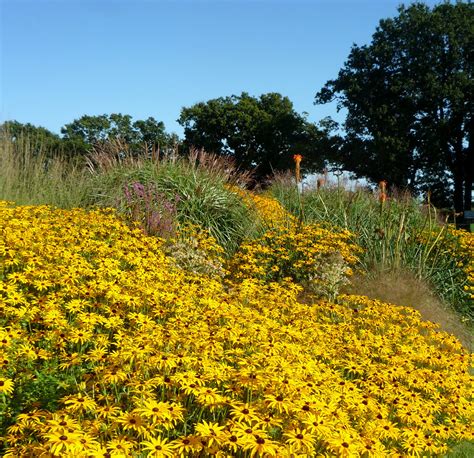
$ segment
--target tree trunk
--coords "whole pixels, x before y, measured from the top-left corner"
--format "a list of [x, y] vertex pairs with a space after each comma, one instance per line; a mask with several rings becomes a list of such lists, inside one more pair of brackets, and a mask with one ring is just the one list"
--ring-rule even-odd
[[454, 205], [456, 213], [464, 211], [464, 196], [466, 172], [466, 168], [465, 151], [463, 147], [463, 130], [459, 127], [456, 131], [456, 135], [452, 144], [454, 151]]
[[469, 129], [469, 143], [466, 151], [465, 164], [464, 168], [465, 172], [464, 193], [464, 210], [471, 210], [472, 202], [472, 188], [474, 180], [474, 117], [471, 117]]
[[456, 166], [456, 170], [454, 174], [454, 204], [455, 212], [458, 213], [462, 212], [464, 209], [464, 183], [462, 171], [460, 171], [458, 166]]
[[466, 169], [466, 173], [464, 185], [464, 210], [471, 210], [472, 202], [472, 193], [474, 177], [473, 178], [474, 172], [473, 173], [474, 166], [474, 162], [472, 159], [472, 153], [470, 159], [469, 156], [467, 162], [468, 168]]

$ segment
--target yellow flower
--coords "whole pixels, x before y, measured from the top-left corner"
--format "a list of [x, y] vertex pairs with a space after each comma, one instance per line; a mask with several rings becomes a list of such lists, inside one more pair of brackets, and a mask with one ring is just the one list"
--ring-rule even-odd
[[51, 432], [44, 435], [47, 440], [46, 445], [53, 454], [56, 455], [67, 453], [72, 453], [80, 447], [80, 440], [81, 436], [75, 432]]
[[226, 440], [226, 436], [224, 433], [224, 427], [220, 426], [216, 423], [203, 421], [195, 426], [195, 430], [196, 434], [206, 439], [208, 447], [212, 447], [214, 445], [222, 445]]
[[314, 450], [314, 445], [316, 437], [308, 430], [304, 429], [297, 428], [294, 430], [285, 432], [286, 439], [286, 443], [291, 446], [291, 450], [295, 452], [306, 453], [311, 454]]
[[147, 433], [147, 431], [144, 420], [138, 413], [131, 412], [127, 412], [117, 419], [116, 422], [121, 425], [124, 431], [134, 431], [142, 435]]
[[345, 431], [340, 431], [336, 434], [335, 434], [327, 440], [330, 447], [338, 456], [345, 457], [349, 457], [358, 456], [359, 452], [361, 449], [360, 445], [358, 444], [350, 434]]
[[129, 453], [132, 448], [134, 444], [129, 440], [123, 437], [117, 437], [117, 438], [107, 442], [106, 447], [109, 451], [114, 457], [114, 453], [129, 456]]
[[139, 445], [144, 446], [143, 450], [149, 452], [147, 456], [151, 458], [170, 458], [174, 456], [174, 449], [172, 444], [168, 442], [166, 438], [155, 437], [150, 439], [149, 441], [144, 441]]
[[287, 398], [280, 394], [281, 395], [268, 394], [270, 395], [265, 396], [265, 403], [269, 408], [274, 409], [280, 413], [288, 413], [292, 406], [292, 402]]
[[66, 399], [64, 401], [67, 410], [74, 412], [79, 411], [90, 411], [94, 412], [97, 406], [94, 400], [86, 395], [79, 394], [75, 396], [70, 396]]
[[260, 418], [256, 410], [251, 406], [247, 404], [239, 404], [235, 403], [231, 409], [230, 414], [233, 419], [238, 422], [248, 422], [246, 423], [259, 422]]
[[277, 444], [265, 436], [255, 435], [246, 439], [243, 449], [250, 452], [250, 457], [258, 456], [273, 457], [277, 457]]
[[12, 380], [7, 378], [1, 377], [0, 378], [0, 393], [11, 394], [13, 393], [14, 388], [14, 384]]
[[172, 446], [176, 454], [181, 458], [192, 456], [193, 452], [201, 450], [202, 446], [200, 439], [196, 436], [182, 436], [177, 439], [171, 442], [171, 446]]

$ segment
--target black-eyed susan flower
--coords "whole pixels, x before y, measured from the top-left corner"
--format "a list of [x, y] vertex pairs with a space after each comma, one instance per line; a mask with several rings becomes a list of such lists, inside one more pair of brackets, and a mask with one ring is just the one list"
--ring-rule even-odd
[[52, 454], [56, 455], [65, 454], [73, 454], [77, 449], [81, 447], [80, 442], [81, 437], [79, 433], [75, 432], [71, 432], [52, 432], [44, 434], [44, 437], [46, 440], [45, 446], [50, 450]]
[[144, 441], [139, 444], [143, 447], [143, 450], [148, 452], [148, 457], [155, 458], [170, 458], [175, 456], [175, 449], [171, 443], [165, 438], [158, 437], [154, 437], [149, 439], [148, 441]]
[[66, 406], [66, 410], [73, 412], [80, 411], [95, 411], [97, 405], [95, 401], [87, 395], [83, 394], [77, 394], [79, 395], [69, 396], [63, 401]]
[[9, 395], [13, 393], [14, 388], [14, 384], [12, 380], [7, 378], [1, 377], [0, 378], [0, 393], [3, 393]]
[[292, 451], [300, 453], [305, 453], [309, 454], [313, 453], [316, 436], [312, 434], [310, 430], [297, 428], [293, 430], [285, 431], [284, 435], [286, 443], [290, 445]]
[[256, 457], [260, 456], [271, 457], [277, 457], [277, 444], [266, 436], [254, 435], [246, 438], [243, 448], [250, 453], [250, 457]]
[[224, 427], [212, 422], [202, 421], [195, 426], [195, 431], [196, 435], [206, 439], [206, 444], [210, 447], [216, 445], [221, 446], [226, 440], [226, 436], [224, 432]]

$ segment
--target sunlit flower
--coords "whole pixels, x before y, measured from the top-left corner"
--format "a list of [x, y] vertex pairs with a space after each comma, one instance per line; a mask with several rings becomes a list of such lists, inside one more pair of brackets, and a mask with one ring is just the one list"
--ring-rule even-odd
[[7, 378], [1, 377], [0, 378], [0, 393], [11, 394], [13, 393], [14, 388], [14, 384], [12, 380]]
[[170, 444], [166, 438], [155, 437], [157, 438], [150, 438], [150, 440], [141, 442], [141, 446], [144, 446], [143, 450], [148, 451], [148, 457], [159, 458], [170, 458], [174, 456], [174, 449], [171, 443]]

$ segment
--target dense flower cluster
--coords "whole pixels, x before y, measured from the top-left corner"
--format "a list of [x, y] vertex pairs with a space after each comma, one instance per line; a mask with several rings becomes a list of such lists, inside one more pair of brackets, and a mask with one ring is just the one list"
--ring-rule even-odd
[[285, 279], [290, 279], [316, 291], [326, 292], [332, 297], [346, 277], [352, 274], [351, 266], [355, 265], [358, 260], [357, 255], [361, 250], [352, 240], [353, 236], [349, 231], [336, 229], [327, 225], [290, 223], [286, 225], [278, 225], [266, 231], [260, 238], [244, 243], [230, 265], [234, 278], [255, 278], [267, 281], [279, 281]]
[[[0, 431], [6, 445], [2, 452], [5, 457], [45, 456], [78, 457], [187, 457], [208, 456], [225, 457], [402, 456], [444, 453], [449, 445], [472, 436], [472, 380], [468, 371], [472, 360], [456, 339], [421, 320], [417, 312], [356, 296], [341, 296], [338, 303], [303, 304], [296, 300], [300, 287], [292, 282], [265, 282], [253, 278], [224, 284], [220, 279], [179, 269], [164, 251], [164, 242], [123, 225], [111, 211], [58, 210], [47, 207], [16, 207], [0, 203], [0, 405], [2, 412]], [[331, 241], [347, 258], [354, 255], [345, 248], [345, 236], [342, 232]]]
[[456, 259], [458, 267], [461, 267], [466, 276], [466, 284], [464, 288], [469, 295], [472, 302], [472, 310], [474, 314], [474, 233], [469, 232], [462, 230], [458, 230], [450, 229], [451, 240], [450, 247], [451, 255]]
[[264, 226], [269, 227], [285, 225], [291, 223], [295, 223], [296, 221], [295, 217], [286, 211], [284, 207], [275, 199], [265, 195], [249, 192], [237, 186], [229, 186], [230, 190], [239, 196], [248, 207], [255, 211], [260, 220]]
[[210, 234], [209, 232], [196, 225], [191, 224], [187, 224], [181, 226], [174, 237], [167, 240], [164, 246], [165, 253], [172, 258], [177, 266], [193, 273], [222, 278], [226, 275], [224, 255], [224, 250]]
[[462, 289], [463, 300], [467, 305], [466, 310], [474, 320], [474, 234], [463, 230], [457, 230], [453, 227], [448, 225], [436, 231], [425, 231], [420, 238], [420, 242], [429, 248], [428, 251], [429, 256], [436, 262], [441, 255], [445, 259], [450, 260], [451, 264], [453, 281], [458, 287]]

